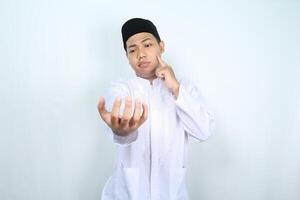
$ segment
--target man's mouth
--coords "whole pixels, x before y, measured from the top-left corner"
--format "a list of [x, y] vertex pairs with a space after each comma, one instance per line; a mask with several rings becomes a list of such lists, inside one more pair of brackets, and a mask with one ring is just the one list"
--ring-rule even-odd
[[148, 67], [148, 64], [149, 66], [150, 62], [141, 62], [137, 65], [141, 68], [145, 68]]

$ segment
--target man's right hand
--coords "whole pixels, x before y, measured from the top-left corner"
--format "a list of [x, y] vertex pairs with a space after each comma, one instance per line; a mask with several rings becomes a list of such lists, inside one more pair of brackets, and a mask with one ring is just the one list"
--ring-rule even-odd
[[[106, 124], [111, 128], [114, 133], [121, 136], [125, 136], [133, 132], [142, 124], [146, 121], [148, 113], [148, 108], [146, 104], [142, 104], [140, 100], [138, 98], [135, 102], [135, 107], [133, 115], [132, 114], [132, 101], [130, 97], [126, 97], [125, 103], [125, 107], [122, 118], [119, 114], [121, 103], [121, 99], [118, 97], [115, 99], [112, 110], [113, 111], [109, 112], [105, 109], [105, 101], [104, 97], [100, 97], [98, 105], [98, 110], [101, 117]], [[143, 113], [141, 110], [142, 106], [143, 108]]]

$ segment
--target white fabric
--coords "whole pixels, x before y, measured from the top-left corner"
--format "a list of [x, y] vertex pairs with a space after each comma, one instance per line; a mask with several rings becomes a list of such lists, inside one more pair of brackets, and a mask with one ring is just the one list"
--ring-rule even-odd
[[[147, 103], [149, 108], [148, 119], [133, 133], [125, 137], [116, 135], [109, 129], [110, 135], [113, 141], [118, 147], [118, 155], [113, 174], [105, 184], [102, 194], [102, 200], [184, 200], [188, 199], [185, 181], [186, 170], [187, 146], [189, 135], [200, 141], [206, 140], [210, 134], [213, 122], [213, 115], [203, 103], [203, 100], [199, 91], [192, 83], [186, 80], [180, 80], [180, 85], [179, 94], [177, 100], [165, 86], [160, 79], [154, 79], [152, 86], [148, 80], [137, 77], [134, 77], [128, 80], [116, 82], [108, 89], [105, 97], [107, 110], [111, 111], [114, 100], [118, 95], [124, 101], [126, 96], [130, 96], [134, 100], [139, 97], [143, 102]], [[124, 104], [121, 104], [121, 114], [124, 109]]]

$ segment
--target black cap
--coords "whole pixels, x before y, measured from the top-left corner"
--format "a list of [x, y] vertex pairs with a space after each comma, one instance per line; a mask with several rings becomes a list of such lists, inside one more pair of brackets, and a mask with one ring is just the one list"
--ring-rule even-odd
[[161, 41], [160, 37], [154, 24], [150, 21], [145, 19], [139, 18], [132, 18], [123, 24], [121, 32], [122, 32], [123, 44], [125, 50], [126, 52], [126, 42], [132, 35], [143, 32], [147, 32], [153, 34], [153, 35], [158, 41], [159, 42]]

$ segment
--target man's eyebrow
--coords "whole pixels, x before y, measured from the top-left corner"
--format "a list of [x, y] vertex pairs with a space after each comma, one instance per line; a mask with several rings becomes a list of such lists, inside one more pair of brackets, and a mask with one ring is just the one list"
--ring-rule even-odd
[[140, 42], [144, 42], [148, 40], [151, 40], [151, 38], [147, 38], [143, 40]]
[[[142, 40], [141, 43], [142, 43], [148, 40], [151, 40], [151, 38], [146, 38]], [[138, 45], [135, 44], [131, 44], [133, 45], [129, 45], [128, 48], [134, 47]]]
[[135, 44], [131, 44], [133, 45], [129, 45], [128, 48], [134, 47], [138, 45]]

